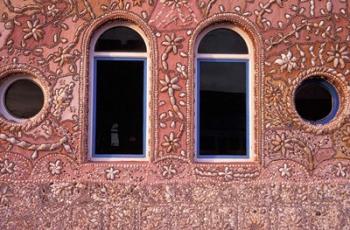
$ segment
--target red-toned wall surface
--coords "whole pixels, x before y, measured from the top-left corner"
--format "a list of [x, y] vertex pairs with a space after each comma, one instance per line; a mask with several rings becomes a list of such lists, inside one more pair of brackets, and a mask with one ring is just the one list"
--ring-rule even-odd
[[[349, 76], [350, 7], [347, 0], [122, 0], [1, 0], [0, 5], [0, 79], [4, 80], [19, 72], [31, 74], [43, 87], [46, 99], [42, 111], [34, 117], [21, 123], [14, 123], [0, 116], [0, 229], [243, 229], [350, 229], [350, 163]], [[150, 129], [148, 143], [150, 160], [145, 162], [89, 162], [88, 155], [89, 44], [95, 30], [105, 23], [122, 20], [130, 21], [141, 29], [147, 37], [152, 65], [149, 76], [151, 84], [149, 110]], [[194, 48], [197, 36], [204, 28], [217, 23], [223, 23], [242, 28], [249, 36], [254, 48], [255, 71], [253, 76], [255, 109], [254, 116], [254, 161], [247, 163], [199, 163], [194, 160]], [[335, 86], [340, 98], [339, 110], [334, 119], [326, 125], [311, 125], [300, 118], [295, 109], [293, 99], [294, 92], [302, 80], [313, 75], [322, 75]], [[162, 90], [166, 77], [179, 86], [176, 91]]]

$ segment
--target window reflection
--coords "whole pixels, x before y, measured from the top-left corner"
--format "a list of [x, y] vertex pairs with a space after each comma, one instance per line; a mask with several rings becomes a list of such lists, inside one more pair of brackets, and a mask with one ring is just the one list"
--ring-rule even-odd
[[200, 75], [200, 90], [199, 95], [200, 107], [199, 111], [200, 117], [199, 127], [200, 131], [200, 155], [245, 155], [247, 148], [247, 117], [247, 112], [246, 71], [247, 65], [245, 62], [199, 61]]
[[100, 37], [97, 42], [95, 47], [95, 51], [120, 52], [146, 52], [146, 46], [141, 36], [135, 31], [127, 27], [123, 27], [115, 27], [104, 32]]
[[198, 49], [198, 53], [210, 53], [231, 54], [248, 54], [248, 49], [246, 44], [242, 37], [236, 32], [228, 29], [219, 28], [221, 29], [215, 29], [207, 33], [201, 41]]
[[96, 69], [96, 109], [95, 127], [96, 131], [95, 142], [95, 154], [143, 154], [143, 107], [144, 61], [129, 60], [97, 60]]

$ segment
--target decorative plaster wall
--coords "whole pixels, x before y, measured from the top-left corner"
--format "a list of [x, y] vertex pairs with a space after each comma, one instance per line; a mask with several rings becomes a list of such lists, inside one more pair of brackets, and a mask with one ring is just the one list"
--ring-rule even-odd
[[[0, 229], [91, 229], [96, 228], [141, 229], [350, 229], [350, 139], [349, 100], [350, 55], [349, 51], [350, 33], [350, 6], [347, 0], [156, 0], [1, 0], [0, 5], [0, 79], [11, 77], [11, 73], [24, 72], [31, 74], [42, 86], [45, 92], [45, 106], [38, 115], [19, 125], [0, 117]], [[89, 162], [87, 158], [88, 115], [89, 43], [94, 31], [100, 26], [114, 20], [128, 20], [139, 26], [144, 32], [151, 48], [150, 56], [152, 61], [150, 115], [149, 162]], [[230, 23], [246, 31], [254, 44], [255, 72], [253, 78], [255, 85], [255, 161], [248, 163], [199, 163], [194, 161], [194, 44], [197, 36], [206, 26], [221, 22]], [[318, 73], [334, 84], [340, 96], [340, 110], [330, 124], [317, 126], [306, 123], [297, 115], [293, 102], [293, 93], [300, 82], [307, 77]], [[170, 81], [182, 88], [176, 91], [164, 89], [164, 82]]]

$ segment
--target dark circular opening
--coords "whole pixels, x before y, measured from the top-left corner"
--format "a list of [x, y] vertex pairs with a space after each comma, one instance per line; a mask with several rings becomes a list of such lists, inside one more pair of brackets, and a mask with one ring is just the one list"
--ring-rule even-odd
[[44, 95], [42, 90], [37, 84], [30, 80], [26, 79], [22, 79], [14, 82], [8, 87], [5, 93], [5, 99], [4, 97], [5, 106], [8, 112], [13, 116], [17, 118], [28, 118], [32, 117], [38, 113], [39, 113], [43, 106], [44, 100]]
[[327, 81], [323, 79], [318, 77], [308, 79], [304, 80], [301, 84], [297, 89], [295, 93], [295, 106], [298, 113], [302, 118], [312, 123], [324, 124], [330, 121], [335, 115], [337, 111], [338, 107], [338, 96], [334, 86]]

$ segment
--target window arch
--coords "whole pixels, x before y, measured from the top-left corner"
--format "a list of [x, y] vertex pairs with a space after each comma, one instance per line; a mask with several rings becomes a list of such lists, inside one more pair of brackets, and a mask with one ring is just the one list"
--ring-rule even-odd
[[145, 41], [143, 32], [136, 26], [128, 22], [120, 21], [103, 27], [97, 30], [90, 45], [90, 114], [89, 153], [90, 159], [97, 161], [111, 160], [115, 159], [122, 160], [146, 160], [147, 124], [147, 79], [149, 63], [147, 56], [149, 50]]
[[227, 24], [220, 24], [209, 27], [199, 34], [195, 48], [196, 78], [196, 153], [196, 157], [198, 161], [248, 161], [253, 159], [253, 112], [254, 108], [253, 97], [253, 72], [254, 58], [252, 44], [249, 38], [244, 31], [237, 27]]

